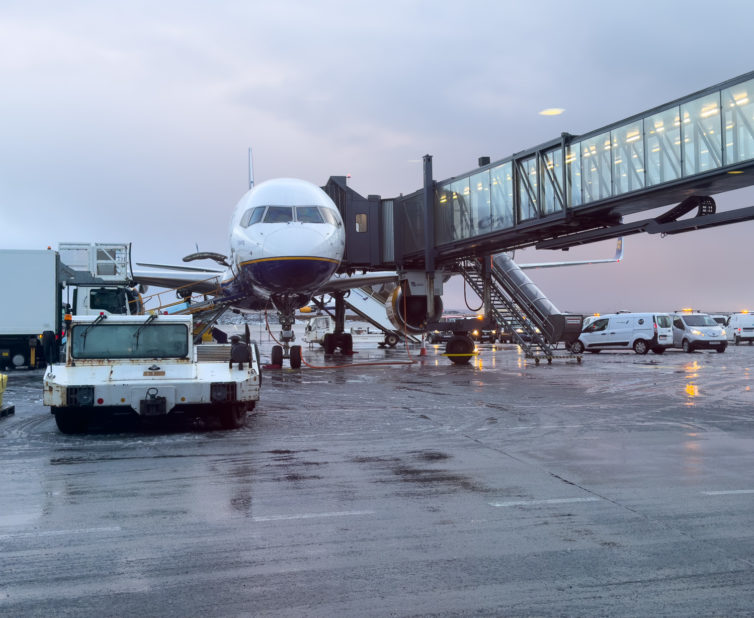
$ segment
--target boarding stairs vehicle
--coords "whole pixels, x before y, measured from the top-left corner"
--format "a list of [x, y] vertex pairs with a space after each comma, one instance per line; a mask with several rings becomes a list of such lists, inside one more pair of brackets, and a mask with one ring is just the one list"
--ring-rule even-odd
[[66, 343], [64, 359], [47, 367], [43, 384], [43, 403], [50, 407], [60, 431], [67, 434], [84, 432], [90, 422], [106, 416], [129, 415], [152, 419], [183, 417], [216, 418], [226, 429], [239, 428], [245, 421], [247, 412], [253, 409], [259, 397], [261, 379], [258, 347], [246, 335], [246, 343], [194, 345], [192, 316], [152, 314], [148, 316], [102, 316], [66, 316]]
[[514, 262], [504, 254], [499, 254], [483, 260], [473, 259], [460, 262], [460, 272], [465, 281], [478, 296], [484, 300], [487, 317], [492, 318], [511, 335], [513, 339], [522, 349], [526, 357], [534, 360], [537, 365], [544, 358], [550, 363], [554, 357], [578, 357], [566, 351], [558, 351], [556, 347], [559, 341], [567, 342], [577, 337], [581, 330], [582, 316], [561, 314]]

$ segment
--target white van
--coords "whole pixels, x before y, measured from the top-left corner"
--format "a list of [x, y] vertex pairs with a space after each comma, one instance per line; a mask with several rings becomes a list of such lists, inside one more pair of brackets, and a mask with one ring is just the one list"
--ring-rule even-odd
[[726, 328], [727, 336], [728, 340], [733, 341], [736, 346], [743, 342], [748, 342], [750, 346], [754, 340], [754, 315], [747, 312], [733, 314], [729, 317]]
[[638, 354], [645, 354], [650, 350], [661, 355], [667, 348], [672, 346], [673, 340], [672, 320], [669, 314], [663, 313], [626, 313], [604, 315], [597, 318], [585, 327], [577, 340], [571, 344], [571, 353], [580, 354], [584, 351], [597, 353], [604, 349], [632, 349]]
[[673, 343], [675, 348], [681, 348], [686, 352], [692, 352], [698, 349], [714, 349], [719, 353], [724, 353], [728, 343], [725, 329], [708, 314], [688, 312], [676, 312], [673, 317]]

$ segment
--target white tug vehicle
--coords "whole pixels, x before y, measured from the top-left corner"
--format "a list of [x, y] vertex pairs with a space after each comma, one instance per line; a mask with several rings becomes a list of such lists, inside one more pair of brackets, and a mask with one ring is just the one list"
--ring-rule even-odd
[[66, 342], [63, 361], [48, 365], [44, 377], [43, 403], [50, 407], [60, 431], [67, 434], [84, 432], [90, 421], [107, 415], [136, 414], [144, 418], [175, 416], [217, 418], [223, 427], [230, 429], [243, 426], [248, 411], [253, 410], [259, 395], [261, 376], [257, 344], [235, 341], [231, 344], [210, 344], [194, 345], [191, 316], [169, 315], [114, 316], [102, 314], [98, 316], [66, 316]]

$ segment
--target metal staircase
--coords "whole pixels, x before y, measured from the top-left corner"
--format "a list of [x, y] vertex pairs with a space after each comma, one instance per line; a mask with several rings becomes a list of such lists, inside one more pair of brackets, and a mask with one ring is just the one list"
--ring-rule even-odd
[[557, 352], [555, 346], [546, 340], [545, 334], [549, 330], [544, 318], [513, 283], [507, 280], [492, 262], [486, 269], [482, 261], [476, 260], [465, 260], [460, 263], [460, 272], [466, 282], [477, 295], [485, 301], [489, 317], [494, 317], [499, 325], [510, 332], [514, 341], [522, 348], [526, 357], [534, 360], [537, 365], [544, 358], [549, 364], [554, 357], [574, 357], [570, 353], [563, 351]]

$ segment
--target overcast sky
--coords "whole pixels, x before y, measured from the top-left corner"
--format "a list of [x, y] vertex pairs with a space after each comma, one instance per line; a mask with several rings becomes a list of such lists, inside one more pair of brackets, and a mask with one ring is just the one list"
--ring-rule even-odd
[[[752, 70], [751, 32], [754, 4], [744, 1], [653, 0], [544, 2], [383, 0], [379, 2], [341, 1], [91, 1], [45, 2], [4, 0], [0, 5], [0, 248], [43, 248], [67, 241], [133, 243], [134, 260], [176, 263], [198, 245], [201, 250], [228, 253], [228, 218], [247, 185], [247, 147], [253, 146], [257, 181], [280, 176], [300, 177], [322, 186], [331, 175], [351, 174], [350, 185], [360, 193], [389, 197], [419, 189], [421, 155], [432, 154], [437, 181], [471, 170], [480, 154], [499, 159], [559, 136], [563, 131], [579, 135]], [[575, 311], [674, 309], [689, 305], [713, 311], [754, 308], [751, 241], [754, 222], [674, 237], [628, 237], [624, 263], [528, 272], [560, 309]], [[525, 261], [611, 256], [612, 241], [565, 253], [526, 251]], [[754, 206], [753, 191], [717, 197], [719, 205]], [[543, 117], [537, 113], [548, 106], [566, 109], [561, 116]], [[455, 282], [445, 306], [462, 307]]]

